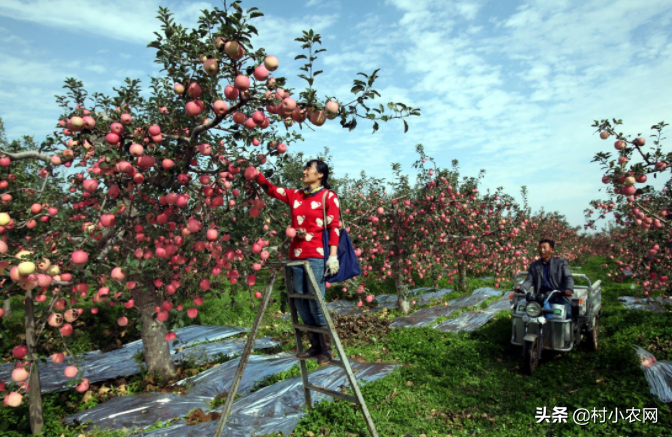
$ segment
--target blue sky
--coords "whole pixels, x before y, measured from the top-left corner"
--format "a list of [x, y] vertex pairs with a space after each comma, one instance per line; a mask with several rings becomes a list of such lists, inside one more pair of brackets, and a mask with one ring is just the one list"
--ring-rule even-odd
[[[670, 42], [672, 4], [669, 0], [629, 1], [456, 1], [436, 0], [340, 1], [333, 0], [271, 1], [243, 1], [243, 8], [258, 6], [266, 15], [255, 23], [261, 35], [252, 43], [279, 57], [281, 67], [275, 74], [286, 76], [294, 88], [303, 86], [294, 56], [300, 53], [299, 45], [292, 40], [310, 27], [322, 35], [326, 51], [316, 65], [326, 71], [315, 83], [320, 92], [347, 100], [355, 73], [381, 68], [377, 88], [383, 95], [382, 102], [400, 101], [422, 109], [423, 117], [410, 119], [410, 131], [404, 135], [401, 123], [384, 123], [375, 135], [363, 124], [350, 134], [334, 120], [313, 132], [303, 130], [306, 141], [289, 149], [314, 155], [327, 145], [333, 154], [336, 174], [357, 174], [363, 170], [375, 177], [390, 177], [390, 163], [401, 162], [405, 171], [414, 175], [415, 145], [421, 142], [441, 167], [449, 167], [453, 159], [458, 159], [464, 175], [475, 176], [481, 168], [486, 170], [483, 188], [503, 187], [518, 198], [521, 184], [528, 187], [531, 208], [564, 213], [572, 225], [583, 225], [583, 212], [590, 200], [601, 197], [600, 167], [589, 162], [599, 150], [613, 151], [613, 139], [603, 141], [591, 132], [593, 119], [620, 118], [625, 122], [623, 133], [648, 133], [651, 125], [662, 120], [672, 122], [672, 46]], [[0, 4], [0, 111], [10, 139], [28, 133], [40, 141], [51, 131], [60, 112], [53, 95], [63, 93], [63, 81], [68, 75], [82, 80], [90, 94], [95, 91], [108, 94], [127, 77], [140, 78], [146, 86], [150, 75], [159, 75], [153, 49], [145, 47], [160, 26], [155, 18], [159, 5], [169, 8], [178, 22], [193, 28], [202, 9], [222, 5], [217, 1], [207, 2], [136, 0], [99, 1], [3, 0]]]

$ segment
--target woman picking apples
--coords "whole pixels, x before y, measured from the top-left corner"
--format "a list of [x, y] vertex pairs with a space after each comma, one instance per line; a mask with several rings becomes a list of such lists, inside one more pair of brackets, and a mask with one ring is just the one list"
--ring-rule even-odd
[[[289, 259], [307, 260], [314, 274], [323, 297], [325, 293], [326, 276], [335, 275], [339, 270], [337, 252], [339, 241], [339, 229], [340, 207], [338, 198], [328, 183], [329, 168], [322, 160], [311, 160], [306, 165], [303, 172], [303, 184], [308, 187], [304, 189], [279, 188], [273, 185], [260, 172], [253, 178], [268, 195], [289, 205], [291, 210], [291, 227], [287, 229], [287, 234], [291, 239]], [[300, 361], [317, 356], [318, 365], [329, 364], [333, 358], [332, 339], [330, 335], [308, 332], [308, 337], [311, 347], [307, 350], [296, 355]], [[326, 321], [316, 300], [296, 299], [296, 308], [304, 324], [319, 327], [326, 327]], [[294, 292], [301, 294], [311, 293], [307, 276], [302, 267], [292, 267]], [[325, 267], [324, 257], [323, 233], [328, 232], [329, 257]], [[323, 209], [326, 205], [326, 223], [324, 223]]]

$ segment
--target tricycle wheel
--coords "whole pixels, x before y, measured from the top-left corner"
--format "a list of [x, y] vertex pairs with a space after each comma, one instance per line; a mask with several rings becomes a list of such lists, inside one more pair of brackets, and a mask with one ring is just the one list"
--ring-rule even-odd
[[524, 370], [528, 375], [532, 375], [536, 369], [539, 361], [538, 354], [539, 341], [538, 339], [534, 341], [526, 341], [524, 347]]
[[592, 330], [588, 332], [588, 342], [590, 350], [597, 351], [598, 347], [598, 334], [599, 322], [600, 314], [596, 315], [592, 324]]

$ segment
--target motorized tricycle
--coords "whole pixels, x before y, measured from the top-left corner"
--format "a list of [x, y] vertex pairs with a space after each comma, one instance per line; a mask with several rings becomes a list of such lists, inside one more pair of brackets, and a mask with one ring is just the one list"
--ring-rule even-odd
[[[587, 276], [582, 274], [572, 274], [573, 278], [582, 278], [588, 282], [588, 286], [575, 285], [572, 298], [564, 296], [564, 290], [554, 290], [548, 293], [526, 293], [526, 289], [519, 293], [512, 292], [512, 331], [511, 344], [523, 347], [524, 369], [529, 376], [535, 371], [541, 358], [543, 350], [566, 352], [571, 351], [575, 345], [579, 345], [584, 335], [591, 350], [598, 350], [598, 328], [601, 311], [601, 280], [593, 284]], [[571, 313], [566, 315], [567, 307], [561, 304], [548, 302], [554, 295], [558, 295], [571, 305]], [[528, 272], [520, 272], [514, 278], [514, 288], [522, 283]]]

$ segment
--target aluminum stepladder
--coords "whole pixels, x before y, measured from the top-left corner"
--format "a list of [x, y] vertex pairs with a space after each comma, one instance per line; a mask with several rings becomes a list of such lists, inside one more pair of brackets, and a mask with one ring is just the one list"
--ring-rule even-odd
[[[378, 437], [376, 429], [360, 390], [325, 303], [321, 294], [316, 280], [308, 261], [292, 260], [266, 263], [271, 272], [270, 281], [261, 300], [258, 312], [250, 332], [222, 413], [214, 437], [221, 437], [241, 380], [264, 314], [267, 308], [279, 270], [284, 268], [284, 277], [294, 330], [298, 354], [304, 350], [301, 340], [303, 330], [331, 335], [340, 360], [331, 359], [330, 364], [343, 368], [345, 371], [355, 396], [350, 395], [309, 383], [308, 378], [308, 373], [305, 361], [299, 361], [306, 403], [312, 410], [313, 406], [310, 391], [313, 390], [334, 397], [346, 400], [359, 406], [364, 416], [368, 428], [372, 437]], [[296, 308], [292, 299], [310, 299], [317, 300], [327, 323], [327, 328], [322, 328], [304, 325], [299, 323]], [[309, 295], [294, 293], [292, 271], [292, 266], [301, 266], [307, 274], [309, 285], [314, 293]]]

